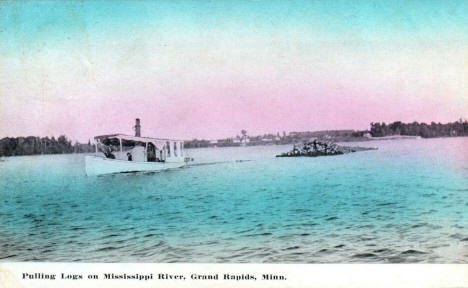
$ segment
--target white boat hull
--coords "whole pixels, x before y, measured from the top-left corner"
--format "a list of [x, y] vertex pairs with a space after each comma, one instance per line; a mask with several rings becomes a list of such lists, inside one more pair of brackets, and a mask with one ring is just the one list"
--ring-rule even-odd
[[103, 157], [95, 156], [85, 156], [85, 163], [86, 175], [90, 176], [108, 174], [118, 173], [148, 171], [159, 171], [178, 168], [183, 167], [186, 163], [182, 161], [178, 162], [141, 162], [111, 159]]

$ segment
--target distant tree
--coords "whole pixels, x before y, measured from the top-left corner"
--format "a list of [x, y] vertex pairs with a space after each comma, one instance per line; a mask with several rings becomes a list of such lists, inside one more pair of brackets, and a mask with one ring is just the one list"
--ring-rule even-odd
[[430, 124], [414, 122], [406, 124], [399, 121], [387, 125], [378, 123], [371, 123], [371, 129], [370, 131], [373, 137], [379, 137], [393, 135], [397, 135], [420, 136], [424, 138], [452, 136], [468, 136], [468, 121], [461, 119], [457, 120], [457, 121], [445, 124], [431, 122]]

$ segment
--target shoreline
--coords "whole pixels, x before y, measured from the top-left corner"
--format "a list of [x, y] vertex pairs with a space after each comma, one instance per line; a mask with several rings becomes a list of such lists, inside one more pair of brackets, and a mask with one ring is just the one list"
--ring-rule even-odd
[[436, 137], [424, 138], [420, 136], [399, 135], [393, 135], [391, 136], [373, 137], [369, 137], [370, 140], [373, 141], [394, 140], [416, 139], [425, 139], [440, 138], [444, 138], [463, 137], [468, 137], [468, 136], [452, 136], [448, 137], [444, 136], [440, 137]]
[[[340, 143], [344, 143], [380, 141], [399, 140], [421, 140], [434, 139], [455, 138], [459, 138], [468, 137], [464, 135], [456, 136], [451, 136], [431, 137], [427, 138], [416, 136], [394, 135], [396, 136], [371, 137], [373, 138], [365, 137], [359, 137], [359, 139], [337, 139], [331, 138], [326, 140], [339, 144]], [[225, 146], [227, 145], [219, 146], [214, 146], [192, 147], [184, 147], [184, 149], [199, 149], [214, 148], [251, 147], [262, 147], [288, 145], [292, 145], [301, 143], [300, 141], [295, 143], [294, 142], [282, 143], [266, 143], [255, 145], [248, 145], [244, 146], [238, 145]], [[95, 152], [72, 152], [70, 153], [54, 153], [32, 154], [10, 155], [0, 155], [0, 162], [4, 162], [6, 158], [14, 157], [29, 156], [61, 155], [80, 154], [86, 154], [93, 155]], [[354, 148], [356, 147], [350, 146]]]

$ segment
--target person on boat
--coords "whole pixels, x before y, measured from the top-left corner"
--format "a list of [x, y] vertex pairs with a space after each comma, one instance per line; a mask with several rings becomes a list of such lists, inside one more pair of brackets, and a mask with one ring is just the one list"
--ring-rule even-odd
[[128, 161], [132, 161], [132, 154], [129, 152], [127, 153]]
[[104, 154], [106, 158], [115, 159], [115, 155], [112, 153], [112, 149], [108, 146], [105, 146], [104, 153]]

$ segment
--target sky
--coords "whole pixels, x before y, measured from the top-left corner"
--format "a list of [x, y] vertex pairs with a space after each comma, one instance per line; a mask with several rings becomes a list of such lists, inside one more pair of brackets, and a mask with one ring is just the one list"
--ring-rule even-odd
[[336, 129], [368, 129], [371, 122], [449, 122], [468, 117], [468, 0], [419, 1], [415, 0], [316, 1], [241, 1], [203, 1], [0, 1], [0, 137], [67, 135], [71, 139], [85, 142], [97, 135], [115, 133], [133, 134], [134, 118], [141, 118], [143, 136], [153, 137], [196, 138], [214, 139], [238, 135], [243, 128], [251, 135], [268, 133]]

